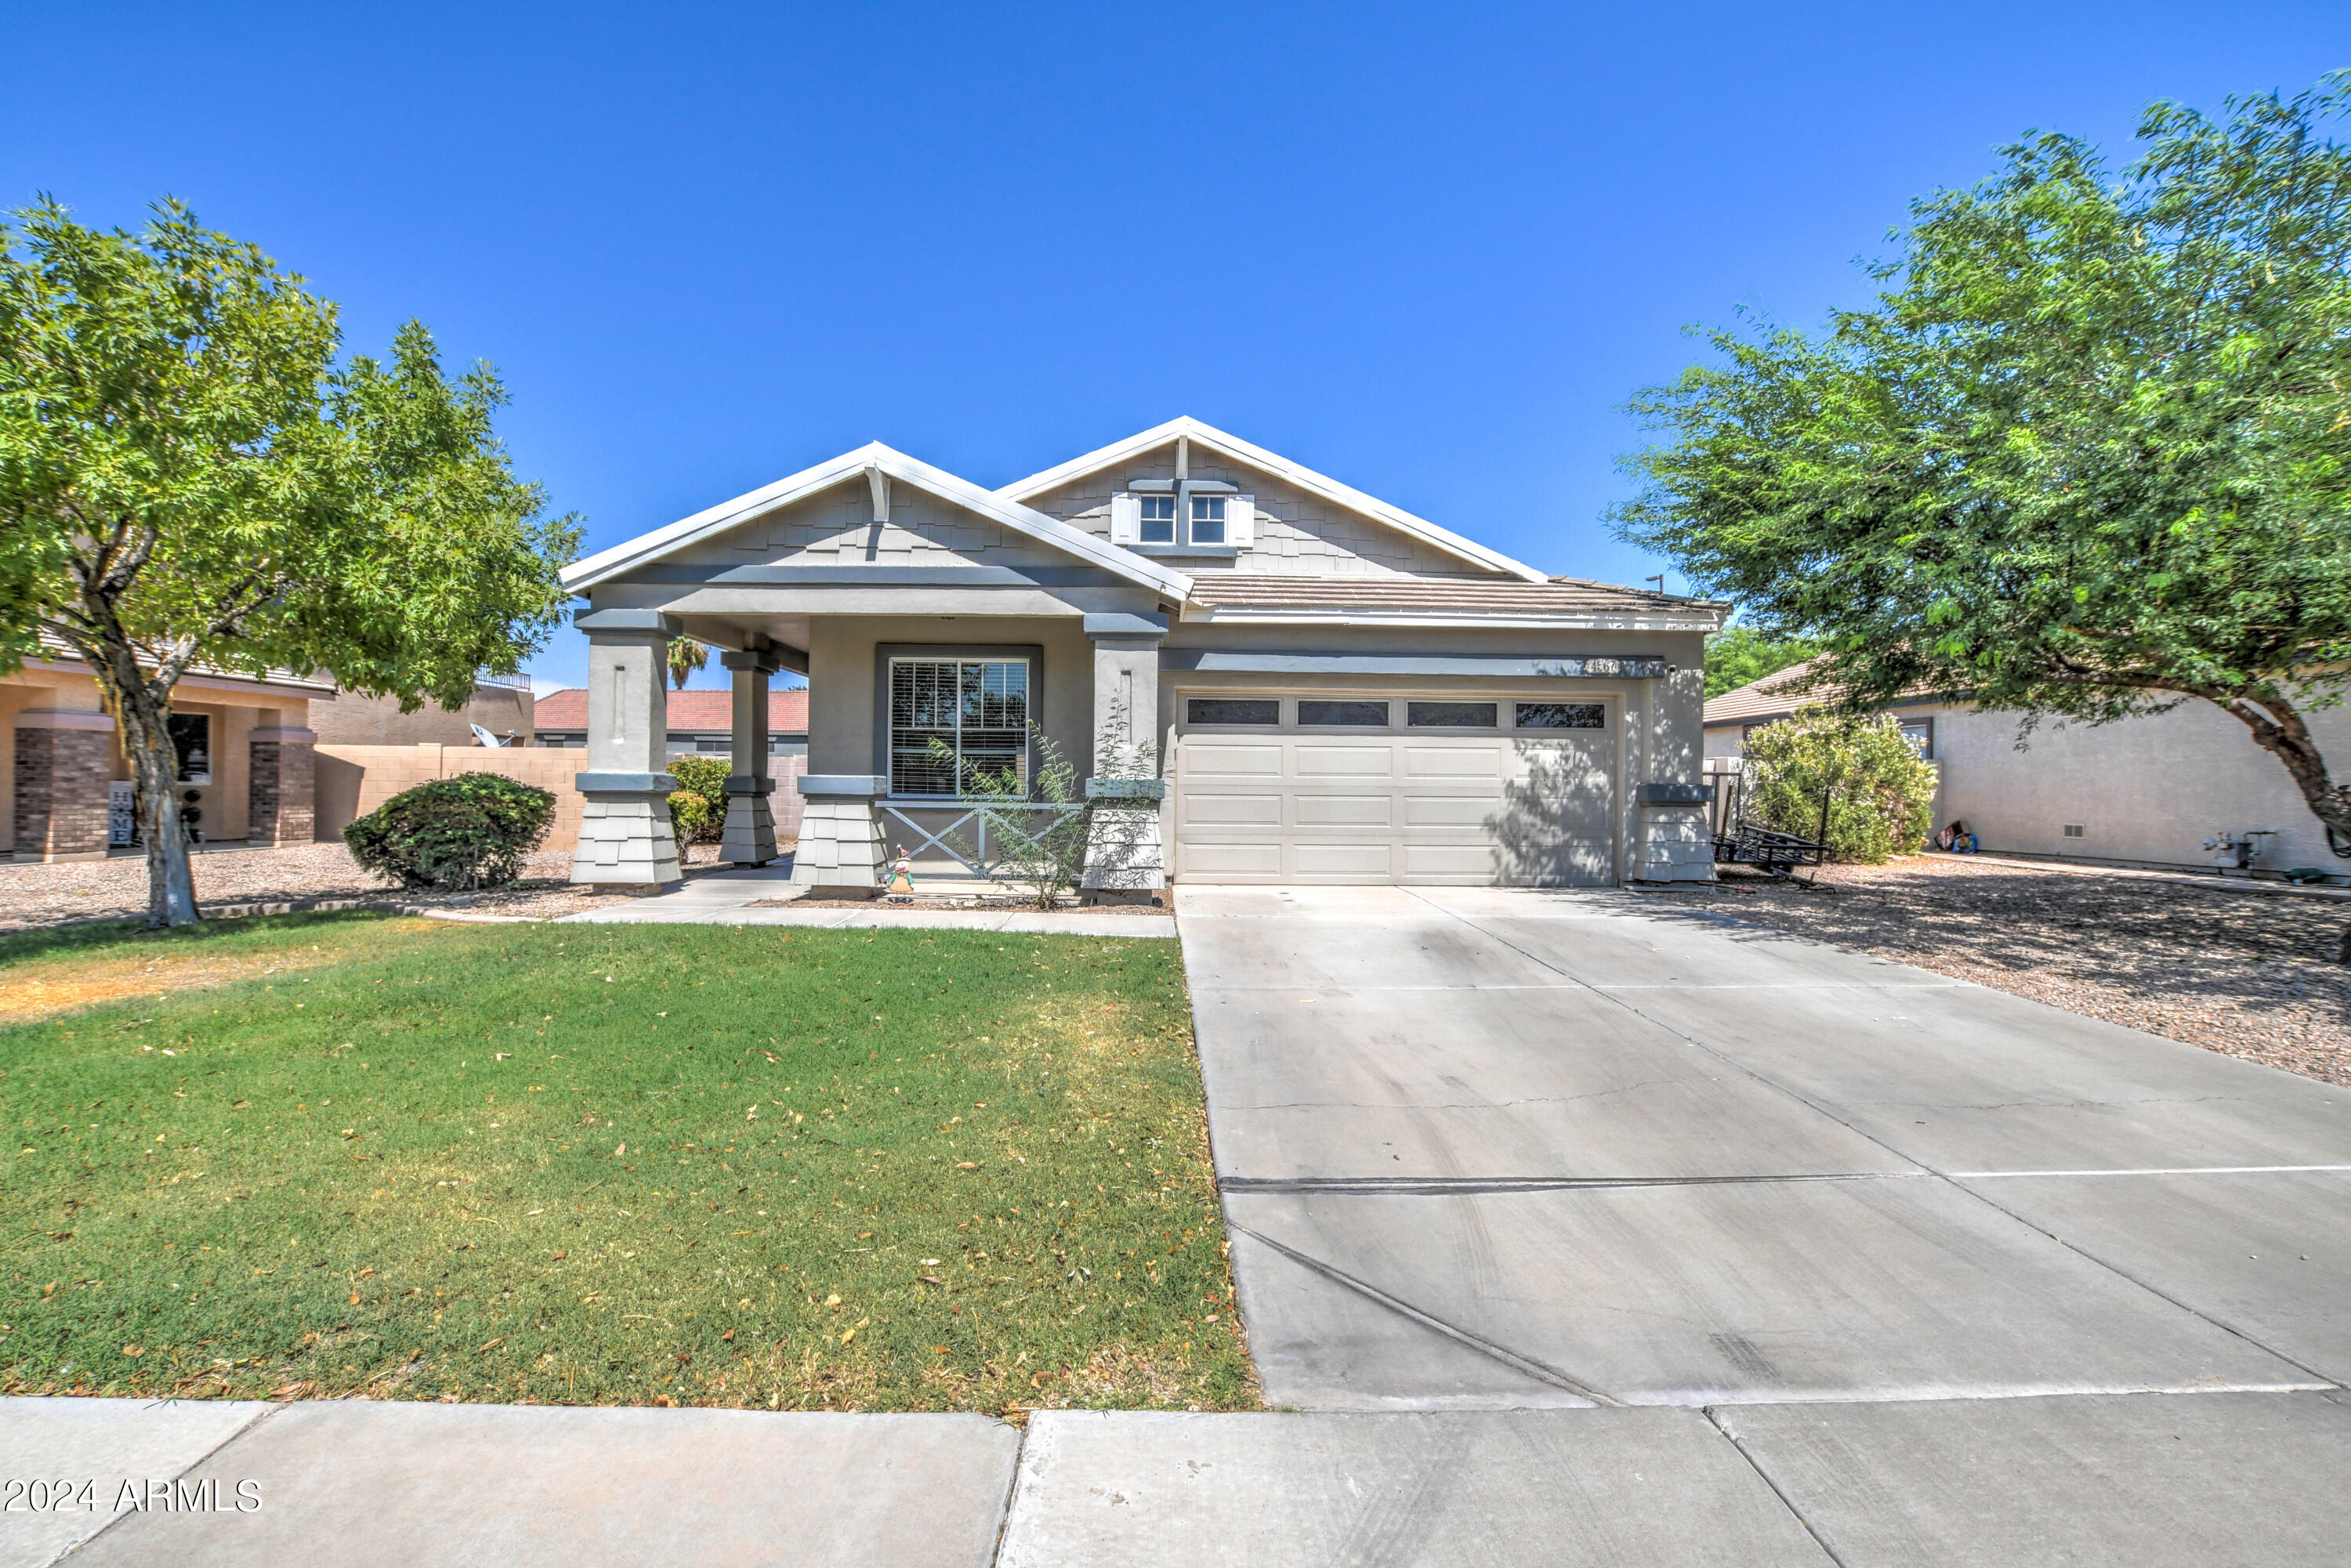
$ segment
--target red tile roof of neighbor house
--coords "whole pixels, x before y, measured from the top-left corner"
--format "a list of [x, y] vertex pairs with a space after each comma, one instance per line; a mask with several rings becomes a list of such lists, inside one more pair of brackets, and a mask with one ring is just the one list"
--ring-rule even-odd
[[[725, 690], [699, 689], [670, 692], [667, 696], [667, 728], [672, 732], [724, 733], [732, 730], [732, 694]], [[587, 691], [583, 688], [566, 688], [538, 698], [534, 707], [534, 729], [540, 731], [584, 731], [587, 727]], [[804, 735], [808, 727], [808, 690], [804, 687], [769, 692], [769, 727], [772, 734]]]

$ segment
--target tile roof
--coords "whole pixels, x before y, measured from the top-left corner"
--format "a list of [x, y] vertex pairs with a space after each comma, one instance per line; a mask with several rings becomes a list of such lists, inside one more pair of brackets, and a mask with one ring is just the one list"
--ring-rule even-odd
[[[1716, 696], [1704, 705], [1702, 723], [1706, 725], [1754, 721], [1788, 716], [1799, 706], [1834, 704], [1844, 695], [1844, 685], [1825, 680], [1811, 685], [1812, 673], [1825, 661], [1827, 655], [1819, 655]], [[1910, 703], [1950, 700], [1923, 686], [1901, 693], [1895, 703]]]
[[1726, 607], [1708, 601], [1579, 579], [1560, 577], [1535, 583], [1490, 577], [1478, 578], [1292, 576], [1204, 573], [1195, 579], [1192, 601], [1212, 610], [1259, 609], [1380, 613], [1452, 612], [1473, 614], [1571, 615], [1651, 611], [1716, 611]]
[[[670, 692], [667, 697], [667, 727], [672, 732], [722, 733], [732, 730], [731, 692], [722, 690], [699, 689]], [[534, 706], [534, 729], [543, 731], [565, 732], [584, 730], [587, 726], [587, 691], [583, 688], [566, 688], [538, 698]], [[769, 722], [772, 734], [799, 735], [808, 731], [808, 690], [801, 688], [769, 691]]]

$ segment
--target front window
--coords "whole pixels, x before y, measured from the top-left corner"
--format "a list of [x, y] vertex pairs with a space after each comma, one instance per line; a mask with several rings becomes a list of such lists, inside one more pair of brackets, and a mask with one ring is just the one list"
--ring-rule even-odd
[[209, 716], [201, 714], [172, 714], [168, 719], [168, 735], [176, 757], [176, 781], [181, 785], [207, 786], [211, 784]]
[[[999, 775], [1009, 769], [1025, 789], [1029, 778], [1029, 668], [1026, 660], [906, 659], [892, 661], [891, 674], [890, 791], [894, 795], [957, 796], [962, 783], [977, 771]], [[935, 739], [947, 750], [944, 758], [932, 747]]]
[[1933, 721], [1928, 719], [1904, 722], [1901, 727], [1901, 733], [1917, 756], [1923, 760], [1933, 760]]
[[1226, 541], [1227, 499], [1220, 496], [1192, 496], [1190, 499], [1190, 542], [1195, 545], [1221, 545]]
[[1146, 496], [1139, 497], [1139, 540], [1144, 543], [1172, 544], [1176, 541], [1176, 498], [1173, 496]]

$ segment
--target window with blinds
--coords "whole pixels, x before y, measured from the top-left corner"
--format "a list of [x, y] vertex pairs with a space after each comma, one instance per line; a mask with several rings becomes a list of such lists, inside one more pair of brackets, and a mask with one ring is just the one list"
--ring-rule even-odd
[[[914, 659], [891, 661], [890, 792], [894, 795], [954, 797], [975, 773], [1000, 775], [1009, 769], [1026, 789], [1029, 779], [1029, 668], [1026, 660]], [[933, 746], [935, 739], [946, 749], [944, 757]]]

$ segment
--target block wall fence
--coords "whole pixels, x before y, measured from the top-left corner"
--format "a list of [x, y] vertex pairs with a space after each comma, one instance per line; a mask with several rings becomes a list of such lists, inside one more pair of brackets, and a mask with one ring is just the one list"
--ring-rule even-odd
[[[585, 799], [573, 786], [573, 777], [585, 768], [585, 751], [572, 748], [459, 747], [428, 743], [399, 746], [319, 745], [316, 748], [316, 838], [321, 841], [340, 841], [341, 828], [406, 789], [434, 779], [476, 772], [497, 773], [556, 794], [557, 814], [540, 851], [569, 854], [576, 847]], [[769, 760], [777, 784], [772, 801], [778, 840], [798, 840], [803, 802], [796, 780], [806, 770], [803, 756], [778, 756]]]

